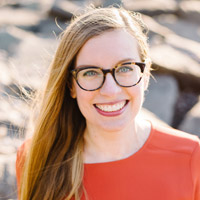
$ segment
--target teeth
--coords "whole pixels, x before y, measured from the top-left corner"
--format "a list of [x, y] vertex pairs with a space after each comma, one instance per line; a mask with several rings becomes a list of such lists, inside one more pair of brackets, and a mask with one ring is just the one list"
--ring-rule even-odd
[[100, 110], [108, 112], [112, 112], [117, 111], [123, 108], [126, 102], [126, 101], [118, 103], [111, 105], [100, 105], [96, 104], [96, 108], [97, 106]]

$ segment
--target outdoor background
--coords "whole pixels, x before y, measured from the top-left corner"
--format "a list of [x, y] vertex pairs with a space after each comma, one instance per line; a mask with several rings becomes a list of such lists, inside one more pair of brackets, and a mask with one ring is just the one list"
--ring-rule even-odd
[[34, 92], [40, 88], [49, 64], [51, 61], [59, 41], [58, 37], [62, 30], [66, 28], [73, 13], [79, 14], [82, 9], [92, 3], [96, 6], [101, 6], [105, 7], [114, 4], [119, 4], [130, 10], [142, 12], [143, 19], [149, 28], [149, 40], [154, 69], [153, 73], [155, 80], [151, 79], [149, 88], [145, 95], [144, 109], [142, 115], [146, 118], [153, 118], [156, 123], [164, 123], [175, 128], [200, 136], [200, 25], [200, 1], [186, 0], [125, 0], [122, 2], [119, 0], [97, 0], [93, 1], [87, 0], [14, 0], [0, 0], [0, 200], [17, 199], [16, 194], [15, 166], [16, 150], [23, 141], [24, 137], [19, 137], [20, 132], [23, 136], [26, 132], [27, 124], [30, 113], [30, 99], [26, 98], [25, 91], [29, 93]]

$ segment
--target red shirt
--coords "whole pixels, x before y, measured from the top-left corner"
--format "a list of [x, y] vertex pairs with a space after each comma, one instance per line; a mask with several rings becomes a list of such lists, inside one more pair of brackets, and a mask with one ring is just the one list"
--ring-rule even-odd
[[[103, 163], [84, 164], [84, 175], [83, 184], [87, 192], [89, 200], [200, 200], [200, 140], [195, 136], [173, 129], [161, 127], [156, 127], [152, 126], [152, 130], [148, 139], [144, 145], [139, 151], [127, 158], [121, 160]], [[16, 165], [17, 175], [17, 180], [19, 181], [21, 170], [19, 163], [24, 147], [23, 145], [18, 154]], [[82, 200], [86, 199], [82, 197]]]

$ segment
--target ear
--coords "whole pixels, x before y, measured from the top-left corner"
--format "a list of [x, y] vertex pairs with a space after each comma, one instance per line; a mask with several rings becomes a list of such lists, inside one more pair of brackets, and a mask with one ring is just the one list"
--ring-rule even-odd
[[144, 78], [144, 91], [146, 91], [149, 85], [150, 74], [147, 72], [144, 74], [143, 80]]
[[71, 97], [75, 99], [76, 97], [76, 91], [74, 85], [72, 83], [72, 86], [70, 88], [70, 93]]
[[146, 67], [144, 73], [144, 78], [143, 76], [144, 80], [144, 90], [146, 91], [149, 85], [149, 82], [151, 74], [150, 70], [151, 64], [151, 60], [152, 59], [149, 58], [145, 59]]

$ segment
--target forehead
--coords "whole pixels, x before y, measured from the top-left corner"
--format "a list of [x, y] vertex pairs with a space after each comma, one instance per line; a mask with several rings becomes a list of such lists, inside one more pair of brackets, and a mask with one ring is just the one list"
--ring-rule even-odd
[[96, 65], [104, 67], [105, 66], [112, 66], [120, 62], [121, 61], [131, 59], [131, 60], [140, 61], [140, 55], [137, 40], [130, 33], [123, 29], [119, 29], [117, 30], [107, 31], [100, 35], [89, 39], [81, 49], [78, 54], [76, 60], [76, 67], [82, 65]]

